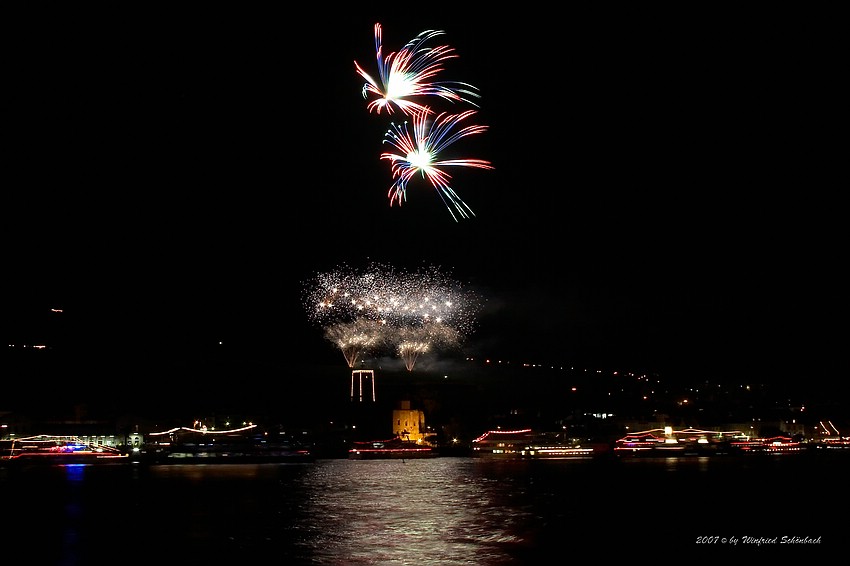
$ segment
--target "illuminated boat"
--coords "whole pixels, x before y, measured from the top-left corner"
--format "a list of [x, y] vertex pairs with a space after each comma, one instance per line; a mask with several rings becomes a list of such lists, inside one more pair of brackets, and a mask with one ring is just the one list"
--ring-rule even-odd
[[354, 460], [385, 459], [417, 459], [439, 457], [439, 452], [432, 446], [425, 443], [406, 440], [396, 437], [388, 440], [366, 441], [353, 442], [348, 454], [348, 458]]
[[140, 461], [147, 463], [161, 464], [174, 463], [180, 464], [251, 463], [299, 463], [315, 461], [315, 456], [309, 447], [283, 434], [277, 434], [261, 431], [257, 425], [252, 424], [238, 428], [219, 430], [205, 428], [177, 427], [162, 431], [148, 433], [139, 457]]
[[101, 445], [85, 441], [75, 436], [63, 435], [36, 435], [27, 437], [4, 440], [0, 454], [0, 460], [7, 463], [48, 464], [52, 465], [116, 463], [129, 461], [129, 455], [114, 447]]
[[538, 433], [528, 429], [504, 430], [497, 429], [487, 431], [472, 441], [473, 445], [473, 456], [502, 459], [589, 459], [607, 451], [607, 445], [603, 446], [598, 443], [586, 442], [575, 439], [564, 439], [560, 434], [546, 433]]
[[739, 445], [754, 442], [738, 431], [719, 431], [688, 428], [678, 430], [671, 427], [664, 427], [631, 433], [615, 441], [614, 453], [621, 456], [699, 456], [734, 453]]
[[768, 454], [799, 453], [804, 451], [808, 448], [800, 442], [794, 440], [790, 437], [782, 436], [776, 436], [768, 438], [757, 438], [735, 441], [730, 444], [737, 451], [743, 453]]
[[833, 452], [837, 451], [850, 453], [850, 436], [843, 436], [839, 430], [831, 420], [817, 422], [820, 428], [818, 432], [821, 437], [813, 446], [815, 450], [829, 451]]
[[504, 430], [499, 429], [489, 430], [472, 440], [473, 456], [504, 459], [519, 458], [527, 447], [534, 444], [538, 436], [532, 429]]
[[526, 459], [589, 459], [594, 457], [597, 453], [597, 449], [592, 446], [588, 446], [577, 444], [544, 444], [534, 443], [522, 449], [519, 454], [521, 458]]
[[840, 438], [836, 438], [822, 439], [814, 444], [814, 448], [818, 450], [835, 451], [840, 451], [850, 453], [850, 437], [844, 437]]

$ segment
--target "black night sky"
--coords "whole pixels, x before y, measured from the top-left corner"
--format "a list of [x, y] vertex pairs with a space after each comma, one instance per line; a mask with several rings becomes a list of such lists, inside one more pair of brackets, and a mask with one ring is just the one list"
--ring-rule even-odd
[[[9, 344], [48, 344], [74, 362], [33, 371], [9, 361], [3, 380], [21, 390], [40, 382], [89, 390], [126, 375], [163, 394], [169, 379], [201, 381], [209, 376], [208, 351], [221, 341], [234, 360], [261, 367], [265, 388], [286, 381], [289, 367], [344, 365], [339, 353], [310, 325], [301, 302], [302, 282], [317, 272], [375, 260], [411, 270], [422, 263], [439, 265], [487, 299], [476, 329], [463, 346], [469, 356], [522, 362], [660, 372], [671, 378], [775, 381], [818, 390], [847, 391], [844, 207], [840, 203], [837, 142], [847, 129], [836, 36], [820, 22], [794, 14], [757, 14], [691, 9], [671, 12], [580, 8], [550, 14], [493, 7], [464, 14], [444, 5], [413, 11], [307, 7], [304, 16], [281, 8], [213, 9], [201, 5], [164, 12], [120, 9], [91, 18], [74, 10], [21, 14], [6, 21], [13, 31], [4, 74], [4, 333]], [[453, 186], [477, 216], [455, 221], [432, 188], [412, 183], [404, 206], [389, 206], [390, 166], [378, 158], [391, 117], [368, 112], [353, 61], [376, 73], [373, 26], [382, 23], [385, 52], [396, 51], [424, 29], [439, 29], [459, 56], [447, 63], [442, 78], [472, 83], [482, 93], [476, 119], [490, 130], [456, 144], [464, 156], [490, 160], [495, 170], [454, 170]]]

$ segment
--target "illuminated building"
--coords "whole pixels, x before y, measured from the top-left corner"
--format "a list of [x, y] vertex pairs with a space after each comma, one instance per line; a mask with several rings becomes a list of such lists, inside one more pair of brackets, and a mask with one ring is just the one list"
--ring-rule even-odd
[[405, 400], [400, 402], [400, 408], [393, 410], [393, 427], [392, 431], [394, 435], [406, 440], [417, 441], [424, 441], [426, 434], [424, 411], [410, 408], [410, 400]]

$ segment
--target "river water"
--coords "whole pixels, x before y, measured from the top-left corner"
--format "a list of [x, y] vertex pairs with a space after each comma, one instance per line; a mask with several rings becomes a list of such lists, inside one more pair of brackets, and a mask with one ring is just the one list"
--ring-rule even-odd
[[616, 558], [664, 558], [685, 552], [734, 557], [766, 557], [768, 553], [809, 559], [843, 552], [848, 530], [850, 454], [820, 458], [801, 455], [528, 461], [444, 457], [419, 460], [364, 460], [324, 459], [301, 464], [117, 465], [37, 466], [22, 469], [0, 468], [4, 535], [8, 551], [23, 552], [23, 563], [69, 565], [112, 564], [336, 564], [483, 565], [559, 563]]

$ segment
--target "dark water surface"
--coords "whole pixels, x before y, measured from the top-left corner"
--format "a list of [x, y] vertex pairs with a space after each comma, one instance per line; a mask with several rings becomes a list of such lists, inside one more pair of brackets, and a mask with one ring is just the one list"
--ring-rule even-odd
[[[850, 454], [819, 457], [795, 455], [695, 458], [657, 458], [604, 460], [498, 461], [470, 458], [354, 461], [328, 459], [305, 464], [119, 465], [48, 466], [1, 469], [3, 534], [8, 550], [24, 553], [26, 564], [374, 564], [479, 565], [561, 563], [582, 560], [658, 558], [705, 555], [755, 558], [775, 555], [805, 559], [844, 553], [848, 532]], [[819, 544], [799, 542], [821, 538]]]

